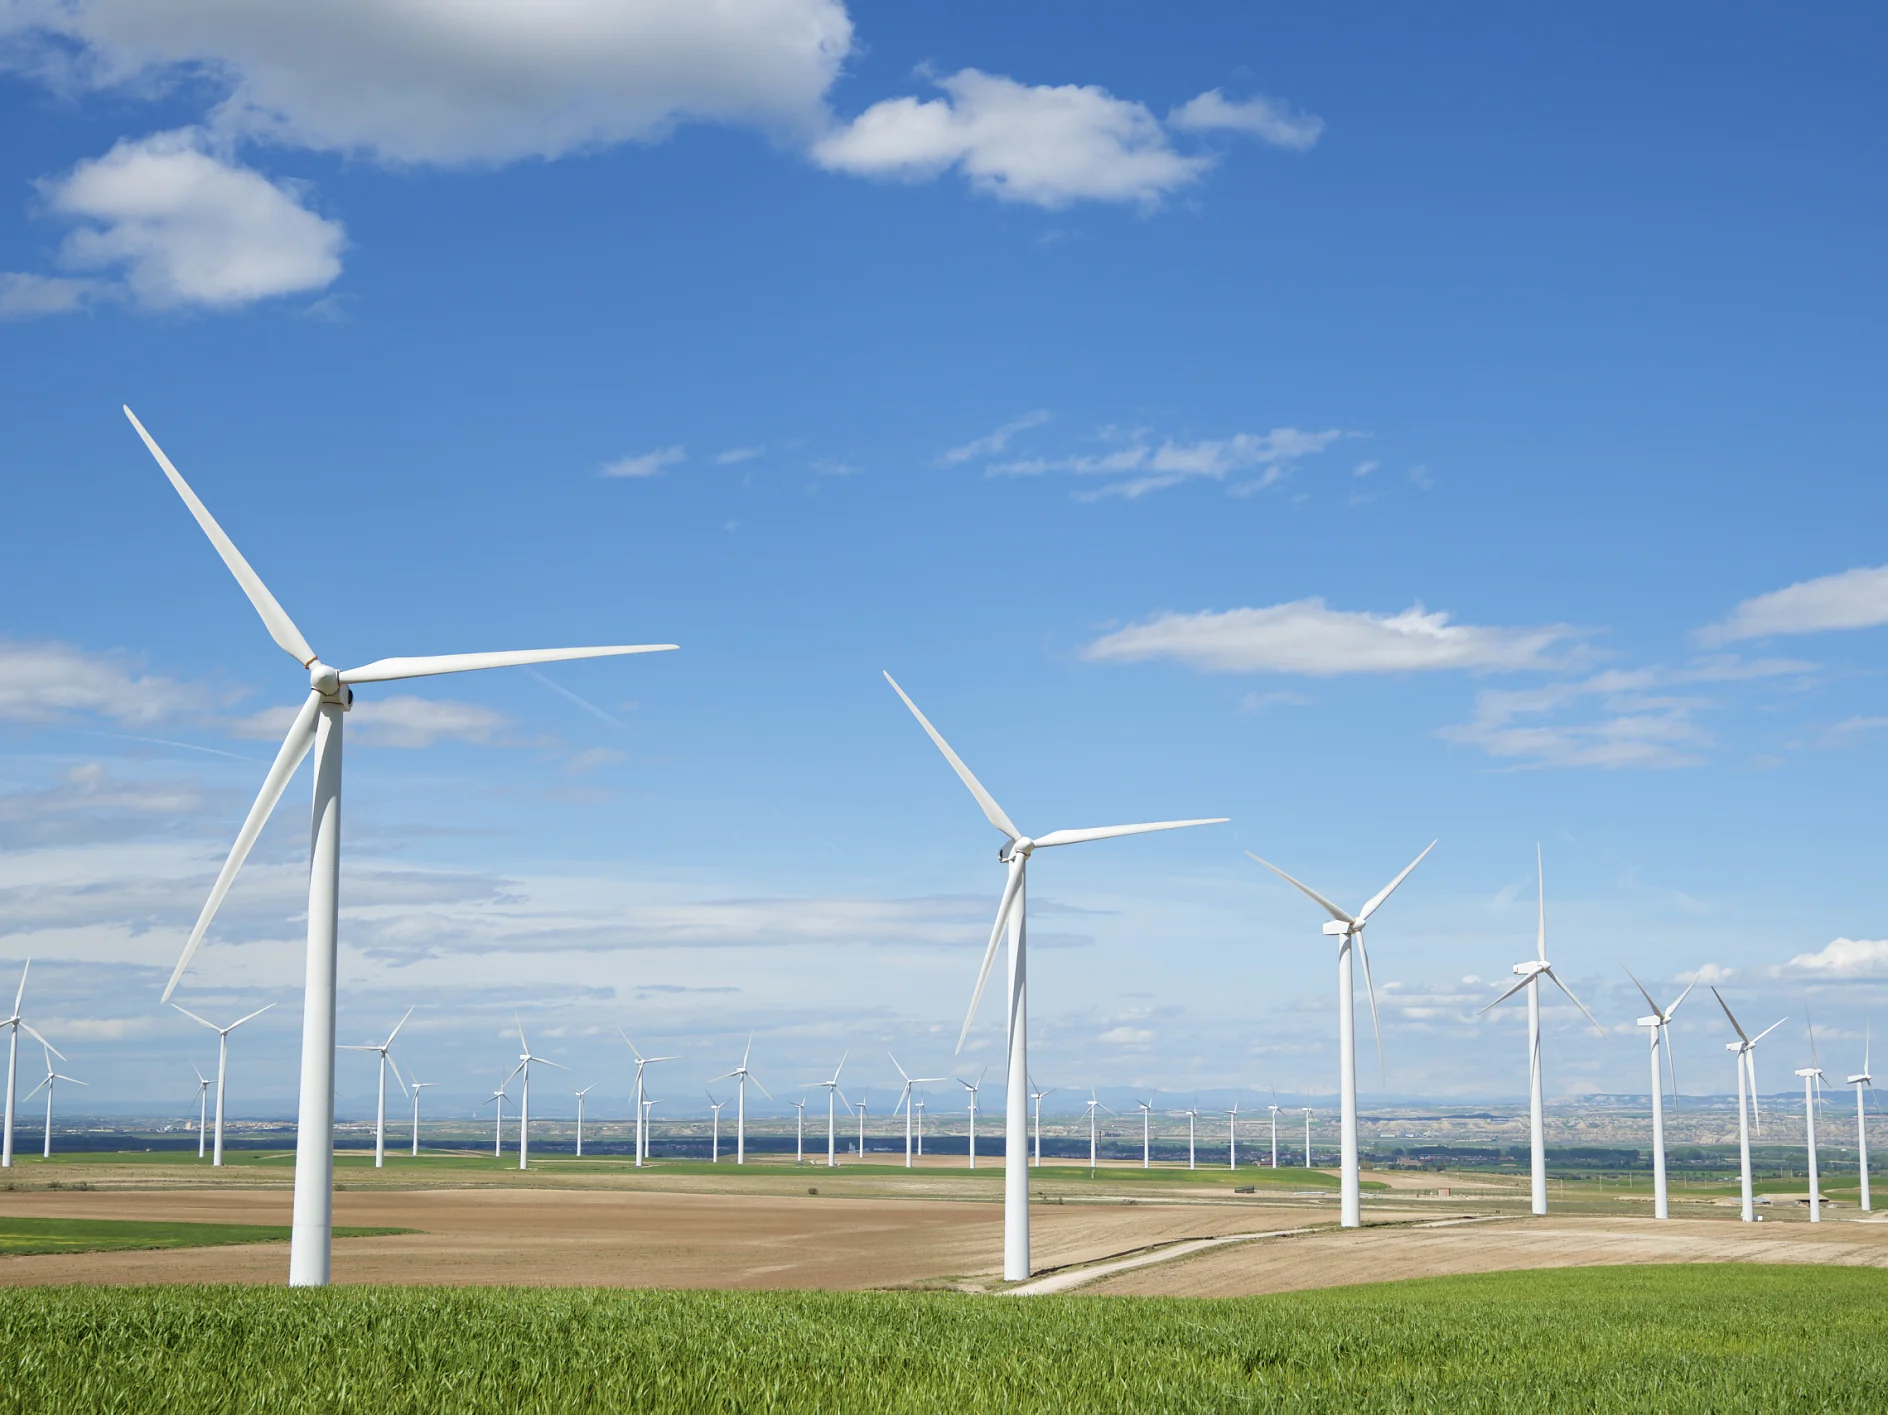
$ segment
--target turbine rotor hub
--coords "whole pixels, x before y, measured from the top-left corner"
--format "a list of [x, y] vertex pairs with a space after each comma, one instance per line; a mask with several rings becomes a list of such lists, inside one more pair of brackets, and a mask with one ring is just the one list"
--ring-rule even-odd
[[1027, 837], [1020, 837], [1007, 843], [999, 849], [998, 858], [1000, 862], [1007, 864], [1020, 857], [1026, 861], [1035, 847], [1035, 842]]
[[339, 707], [344, 711], [350, 708], [353, 700], [352, 689], [342, 684], [338, 670], [316, 658], [309, 665], [310, 684], [312, 691], [319, 694], [324, 704]]

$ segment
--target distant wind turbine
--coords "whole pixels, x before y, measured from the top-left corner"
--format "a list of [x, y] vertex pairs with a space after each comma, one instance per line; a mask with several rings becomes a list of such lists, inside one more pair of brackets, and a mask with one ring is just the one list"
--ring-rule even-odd
[[1340, 1225], [1351, 1228], [1361, 1226], [1360, 1181], [1358, 1163], [1357, 1110], [1354, 1035], [1355, 1023], [1351, 957], [1354, 946], [1362, 962], [1382, 1069], [1383, 1065], [1381, 1034], [1364, 936], [1369, 918], [1434, 848], [1434, 840], [1400, 874], [1361, 907], [1353, 917], [1321, 895], [1256, 855], [1250, 857], [1314, 900], [1333, 917], [1323, 925], [1323, 934], [1338, 940], [1338, 988], [1341, 1134]]
[[207, 1094], [212, 1082], [202, 1075], [201, 1071], [193, 1063], [192, 1068], [198, 1082], [198, 1095], [200, 1114], [198, 1131], [199, 1141], [199, 1159], [204, 1159], [207, 1140]]
[[893, 1115], [901, 1105], [905, 1112], [905, 1168], [913, 1168], [913, 1126], [914, 1122], [913, 1103], [914, 1087], [920, 1084], [941, 1082], [948, 1078], [940, 1077], [913, 1077], [906, 1073], [894, 1055], [887, 1053], [903, 1080], [900, 1101], [894, 1107]]
[[1031, 1079], [1029, 1096], [1034, 1109], [1033, 1134], [1033, 1166], [1040, 1167], [1041, 1162], [1041, 1102], [1045, 1097], [1054, 1093], [1056, 1088], [1040, 1089]]
[[858, 1155], [862, 1162], [866, 1151], [866, 1134], [867, 1104], [864, 1091], [860, 1093], [860, 1097], [855, 1107], [858, 1125]]
[[1026, 906], [1026, 870], [1031, 855], [1037, 849], [1222, 822], [1224, 817], [1056, 831], [1034, 838], [1025, 836], [888, 673], [888, 681], [976, 799], [989, 822], [1007, 837], [997, 856], [1007, 867], [1007, 878], [972, 1000], [958, 1043], [959, 1053], [971, 1027], [1000, 942], [1008, 938], [1006, 1125], [1005, 1168], [1004, 1280], [1017, 1282], [1030, 1276], [1028, 1168], [1021, 1160], [1028, 1148]]
[[711, 1163], [718, 1164], [719, 1150], [719, 1118], [722, 1108], [728, 1103], [724, 1101], [717, 1101], [710, 1092], [705, 1092], [710, 1102], [713, 1114], [713, 1133], [711, 1153]]
[[1304, 1127], [1304, 1143], [1305, 1165], [1307, 1169], [1313, 1168], [1311, 1136], [1313, 1110], [1308, 1107], [1303, 1107]]
[[[1678, 1092], [1675, 1074], [1675, 1060], [1670, 1046], [1669, 1026], [1677, 1010], [1695, 986], [1695, 980], [1667, 1008], [1661, 1008], [1628, 968], [1628, 975], [1652, 1009], [1651, 1015], [1636, 1019], [1636, 1025], [1648, 1029], [1650, 1039], [1655, 1217], [1661, 1220], [1669, 1219], [1669, 1208], [1664, 1135], [1663, 1096], [1665, 1073], [1670, 1072], [1673, 1097], [1676, 1103]], [[1662, 1051], [1664, 1055], [1664, 1070], [1660, 1069]]]
[[642, 1103], [644, 1095], [644, 1070], [646, 1066], [677, 1059], [673, 1056], [643, 1057], [619, 1026], [619, 1034], [631, 1051], [636, 1061], [635, 1084], [636, 1108], [635, 1167], [643, 1167], [647, 1154], [647, 1135], [644, 1119], [646, 1109]]
[[504, 1101], [507, 1097], [505, 1086], [500, 1085], [486, 1101], [481, 1103], [480, 1108], [488, 1104], [495, 1104], [494, 1159], [502, 1159], [502, 1114]]
[[826, 1089], [828, 1098], [828, 1118], [827, 1135], [828, 1145], [827, 1164], [830, 1169], [836, 1167], [836, 1123], [835, 1096], [843, 1103], [845, 1099], [839, 1088], [839, 1077], [850, 1051], [842, 1054], [842, 1058], [829, 1081], [809, 1083], [809, 1089], [816, 1087]]
[[563, 1064], [533, 1055], [522, 1027], [521, 1017], [515, 1017], [521, 1048], [518, 1062], [506, 1083], [513, 1077], [522, 1077], [519, 1111], [519, 1170], [528, 1169], [528, 1132], [529, 1116], [530, 1066], [535, 1063], [568, 1070]]
[[[976, 1124], [980, 1099], [980, 1088], [989, 1069], [987, 1065], [980, 1074], [976, 1083], [972, 1083], [957, 1077], [959, 1084], [965, 1087], [968, 1094], [969, 1127], [968, 1140], [968, 1168], [974, 1170], [976, 1166]], [[1039, 1146], [1039, 1098], [1038, 1100], [1038, 1142]]]
[[16, 1102], [16, 1081], [19, 1032], [23, 1029], [35, 1039], [46, 1045], [45, 1038], [23, 1019], [22, 1011], [24, 991], [30, 966], [30, 958], [25, 962], [11, 1015], [0, 1023], [9, 1029], [9, 1049], [3, 1137], [0, 1141], [0, 1167], [11, 1167], [13, 1162], [13, 1148]]
[[50, 1159], [52, 1151], [51, 1144], [55, 1082], [62, 1081], [83, 1086], [90, 1084], [55, 1071], [52, 1062], [53, 1048], [42, 1040], [42, 1044], [46, 1049], [45, 1061], [46, 1073], [43, 1079], [25, 1098], [29, 1100], [43, 1088], [46, 1092], [46, 1107], [42, 1159]]
[[751, 1081], [772, 1101], [772, 1096], [760, 1082], [752, 1076], [748, 1068], [748, 1061], [751, 1054], [752, 1035], [751, 1034], [741, 1064], [728, 1073], [711, 1079], [737, 1079], [737, 1165], [745, 1165], [745, 1086]]
[[1135, 1101], [1141, 1112], [1143, 1124], [1143, 1170], [1151, 1168], [1150, 1118], [1152, 1113], [1154, 1092], [1146, 1101]]
[[413, 1106], [411, 1145], [411, 1154], [413, 1158], [418, 1158], [420, 1147], [420, 1094], [423, 1088], [438, 1084], [433, 1082], [426, 1082], [415, 1079], [411, 1083], [411, 1091]]
[[1809, 1189], [1810, 1222], [1821, 1222], [1821, 1212], [1816, 1131], [1816, 1113], [1822, 1102], [1822, 1087], [1824, 1075], [1820, 1066], [1814, 1036], [1813, 1023], [1809, 1019], [1806, 1004], [1806, 1026], [1811, 1054], [1811, 1066], [1796, 1070], [1795, 1074], [1804, 1081], [1808, 1185]]
[[1274, 1102], [1270, 1103], [1267, 1108], [1270, 1113], [1271, 1131], [1271, 1167], [1275, 1170], [1279, 1167], [1278, 1160], [1278, 1127], [1280, 1107], [1276, 1102], [1276, 1093], [1274, 1092]]
[[800, 1100], [789, 1102], [796, 1109], [796, 1166], [804, 1163], [804, 1132], [805, 1110], [808, 1102], [804, 1096]]
[[[1736, 1054], [1738, 1093], [1741, 1183], [1741, 1203], [1740, 1218], [1745, 1222], [1755, 1222], [1750, 1147], [1750, 1138], [1753, 1115], [1760, 1129], [1760, 1107], [1757, 1100], [1757, 1086], [1754, 1068], [1754, 1047], [1788, 1018], [1780, 1019], [1753, 1039], [1746, 1034], [1714, 986], [1712, 991], [1739, 1038], [1737, 1042], [1726, 1043], [1726, 1049]], [[1746, 1081], [1750, 1101], [1746, 1104]]]
[[223, 1166], [223, 1160], [228, 1043], [229, 1034], [242, 1025], [272, 1008], [275, 1004], [271, 1003], [243, 1017], [226, 1027], [221, 1028], [177, 1004], [171, 1004], [178, 1012], [219, 1034], [219, 1055], [216, 1084], [215, 1130], [212, 1166]]
[[[289, 1281], [291, 1286], [326, 1285], [330, 1279], [333, 1194], [333, 1120], [335, 1064], [335, 988], [338, 948], [342, 731], [355, 685], [493, 668], [673, 649], [669, 644], [529, 650], [382, 659], [350, 670], [338, 670], [321, 661], [308, 641], [128, 406], [124, 413], [257, 612], [271, 636], [308, 674], [309, 689], [184, 948], [161, 998], [168, 1002], [254, 843], [303, 758], [313, 749], [315, 757], [302, 1049]], [[317, 563], [329, 564], [338, 546], [309, 548]]]
[[408, 1094], [407, 1087], [390, 1055], [390, 1049], [399, 1032], [415, 1008], [410, 1007], [383, 1044], [343, 1045], [339, 1049], [359, 1050], [377, 1053], [379, 1060], [378, 1093], [375, 1154], [375, 1168], [384, 1167], [386, 1110], [386, 1082], [388, 1071], [391, 1066], [396, 1083], [400, 1085], [403, 1094]]
[[1091, 1099], [1086, 1103], [1090, 1132], [1090, 1167], [1092, 1176], [1098, 1165], [1098, 1125], [1097, 1114], [1098, 1110], [1108, 1110], [1111, 1115], [1117, 1113], [1099, 1102], [1091, 1087]]
[[594, 1088], [594, 1084], [573, 1091], [577, 1102], [576, 1158], [581, 1158], [583, 1153], [583, 1131], [585, 1098], [590, 1090]]
[[1196, 1124], [1199, 1113], [1196, 1100], [1195, 1106], [1172, 1114], [1183, 1116], [1189, 1120], [1189, 1171], [1196, 1169]]
[[1864, 1064], [1861, 1072], [1847, 1077], [1847, 1083], [1856, 1087], [1858, 1151], [1860, 1186], [1860, 1209], [1864, 1212], [1871, 1212], [1870, 1180], [1866, 1131], [1865, 1091], [1873, 1089], [1870, 1068], [1870, 1027], [1865, 1024], [1865, 1049]]
[[651, 1097], [644, 1097], [640, 1104], [641, 1121], [644, 1137], [645, 1154], [651, 1147], [652, 1138], [651, 1119], [651, 1113], [653, 1106], [659, 1102]]

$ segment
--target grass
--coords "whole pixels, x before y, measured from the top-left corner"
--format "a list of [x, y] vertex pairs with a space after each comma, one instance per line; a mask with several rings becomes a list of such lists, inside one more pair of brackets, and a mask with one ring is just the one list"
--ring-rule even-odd
[[[0, 1255], [19, 1255], [162, 1249], [288, 1241], [290, 1233], [288, 1226], [116, 1220], [0, 1217]], [[379, 1236], [413, 1232], [409, 1229], [391, 1228], [336, 1227], [335, 1237]]]
[[1865, 1268], [1697, 1266], [1542, 1271], [1437, 1279], [1245, 1300], [968, 1297], [956, 1294], [737, 1293], [508, 1289], [41, 1288], [0, 1290], [0, 1411], [206, 1412], [637, 1411], [1373, 1411], [1877, 1410], [1888, 1383], [1888, 1274]]

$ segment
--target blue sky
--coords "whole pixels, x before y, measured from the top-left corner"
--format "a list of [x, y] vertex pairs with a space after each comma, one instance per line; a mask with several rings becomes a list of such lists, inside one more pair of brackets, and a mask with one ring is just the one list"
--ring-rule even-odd
[[[764, 4], [344, 5], [327, 18], [246, 3], [23, 2], [1, 10], [0, 295], [9, 583], [0, 614], [0, 962], [35, 957], [29, 1012], [94, 1084], [88, 1105], [189, 1097], [210, 1039], [154, 1001], [302, 688], [117, 411], [132, 405], [328, 660], [565, 643], [676, 641], [681, 653], [365, 690], [349, 729], [341, 1032], [364, 1041], [418, 1002], [403, 1060], [462, 1106], [507, 1070], [514, 1008], [539, 1047], [621, 1092], [619, 1026], [674, 1051], [677, 1109], [755, 1033], [755, 1071], [779, 1094], [850, 1050], [868, 1091], [906, 1065], [976, 1072], [1001, 1050], [994, 997], [962, 1058], [949, 1057], [1001, 880], [994, 834], [878, 675], [893, 671], [1025, 829], [1227, 814], [1230, 826], [1051, 852], [1033, 870], [1033, 1055], [1045, 1084], [1329, 1092], [1335, 1084], [1330, 958], [1315, 909], [1245, 859], [1246, 848], [1355, 903], [1435, 837], [1443, 842], [1372, 926], [1392, 1092], [1501, 1097], [1524, 1087], [1520, 1014], [1475, 1015], [1533, 937], [1533, 846], [1546, 853], [1551, 959], [1615, 1033], [1603, 1042], [1551, 1007], [1551, 1091], [1644, 1088], [1624, 962], [1669, 994], [1702, 969], [1753, 1014], [1792, 1014], [1769, 1070], [1796, 1065], [1807, 1002], [1833, 1069], [1847, 1066], [1888, 971], [1877, 890], [1883, 650], [1881, 19], [1867, 8], [1585, 7], [1577, 14], [1214, 6], [1193, 12]], [[214, 1015], [283, 1003], [251, 1028], [237, 1112], [292, 1104], [305, 869], [304, 774], [253, 857], [179, 998]], [[1728, 1090], [1717, 1021], [1694, 999], [1678, 1030], [1686, 1090]], [[343, 1110], [366, 1103], [373, 1068], [342, 1061]]]

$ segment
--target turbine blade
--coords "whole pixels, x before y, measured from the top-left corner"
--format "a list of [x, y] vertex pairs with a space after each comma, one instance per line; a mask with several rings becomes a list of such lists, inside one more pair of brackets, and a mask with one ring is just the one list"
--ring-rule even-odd
[[1687, 985], [1685, 989], [1675, 1001], [1664, 1012], [1664, 1016], [1668, 1022], [1675, 1014], [1678, 1008], [1688, 997], [1697, 984], [1695, 980]]
[[1662, 1011], [1649, 993], [1630, 970], [1622, 965], [1622, 969], [1627, 972], [1628, 976], [1646, 1000], [1654, 1015], [1662, 1019], [1669, 1014]]
[[315, 736], [315, 722], [321, 700], [319, 694], [311, 691], [295, 719], [235, 840], [159, 1001], [168, 1003], [256, 840], [299, 765], [312, 746]]
[[405, 1081], [402, 1077], [397, 1064], [388, 1052], [382, 1050], [382, 1054], [396, 1081], [399, 1085], [403, 1096], [407, 1096], [411, 1094]]
[[1606, 1034], [1604, 1029], [1597, 1021], [1586, 1007], [1571, 991], [1552, 969], [1549, 967], [1543, 970], [1554, 983], [1582, 1012], [1595, 1027], [1596, 1030], [1603, 1038]]
[[1348, 924], [1355, 924], [1356, 920], [1311, 888], [1252, 852], [1246, 851], [1248, 856], [1308, 896], [1329, 912], [1335, 920]]
[[272, 1002], [233, 1023], [227, 1030], [231, 1031], [265, 1012], [274, 1006]]
[[758, 1088], [764, 1096], [771, 1100], [775, 1099], [763, 1084], [755, 1077], [750, 1074], [747, 1079]]
[[1672, 1049], [1672, 1038], [1669, 1024], [1664, 1024], [1660, 1027], [1664, 1034], [1664, 1049], [1671, 1080], [1672, 1092], [1675, 1100], [1680, 1093], [1675, 1071], [1675, 1060]]
[[1750, 1042], [1753, 1047], [1765, 1037], [1766, 1037], [1784, 1022], [1787, 1018], [1780, 1018], [1768, 1028], [1767, 1028]]
[[19, 1025], [54, 1055], [63, 1060], [69, 1059], [48, 1041], [32, 1026], [22, 1020]]
[[177, 1004], [171, 1003], [174, 1009], [209, 1029], [220, 1034], [222, 1030], [200, 1016]]
[[125, 414], [258, 613], [275, 642], [306, 668], [318, 656], [290, 618], [162, 450], [128, 407], [124, 407]]
[[1009, 863], [1010, 869], [1005, 888], [971, 1001], [954, 1054], [959, 1054], [973, 1022], [1011, 910], [1013, 906], [1026, 870], [1026, 857], [1014, 853]]
[[416, 1005], [410, 1006], [390, 1035], [385, 1045], [390, 1048], [401, 1030], [415, 1009]]
[[619, 1025], [619, 1034], [625, 1042], [638, 1062], [644, 1065], [649, 1064], [641, 1055], [627, 1036], [627, 1035]]
[[1020, 838], [1022, 834], [986, 789], [957, 755], [905, 692], [887, 672], [883, 675], [977, 800], [990, 823], [1012, 840]]
[[1363, 923], [1375, 912], [1434, 848], [1438, 841], [1433, 841], [1397, 876], [1376, 895], [1371, 898], [1358, 912], [1357, 923]]
[[24, 1100], [29, 1100], [41, 1090], [46, 1088], [53, 1081], [54, 1077], [50, 1072], [30, 1091], [25, 1095]]
[[24, 964], [13, 1010], [13, 1016], [19, 1016], [23, 1002], [23, 996], [28, 974], [30, 970], [30, 957]]
[[513, 666], [521, 666], [550, 662], [675, 650], [680, 646], [670, 644], [566, 648], [387, 658], [341, 672], [340, 682], [347, 684], [387, 681]]
[[1377, 1004], [1375, 996], [1367, 950], [1361, 931], [1356, 935], [1359, 954], [1363, 969], [1370, 1006], [1376, 1043], [1379, 1054], [1380, 1072], [1384, 1086], [1387, 1090], [1387, 1064], [1384, 1055]]
[[1486, 1013], [1524, 988], [1533, 980], [1534, 974], [1531, 973], [1522, 978], [1489, 1004], [1478, 1011]]
[[904, 1070], [901, 1064], [897, 1062], [895, 1055], [888, 1051], [888, 1056], [893, 1062], [895, 1068], [906, 1082], [908, 1083], [912, 1080]]
[[1537, 877], [1538, 919], [1537, 942], [1537, 960], [1545, 963], [1544, 877], [1544, 867], [1541, 854], [1541, 847], [1537, 841]]
[[1050, 847], [1103, 839], [1226, 822], [1229, 818], [1180, 820], [1083, 829], [1054, 831], [1034, 840], [1037, 847]]
[[1741, 1027], [1716, 988], [1712, 986], [1711, 991], [1720, 1003], [1722, 1009], [1741, 1040], [1748, 1044], [1750, 1040]]

